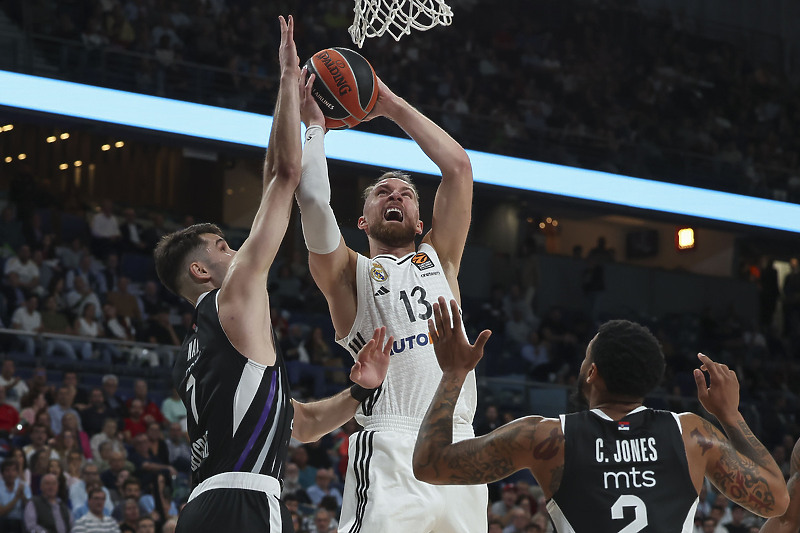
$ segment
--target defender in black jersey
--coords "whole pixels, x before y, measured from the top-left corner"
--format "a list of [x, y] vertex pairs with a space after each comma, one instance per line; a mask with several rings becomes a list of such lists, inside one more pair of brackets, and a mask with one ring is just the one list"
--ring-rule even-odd
[[195, 305], [192, 329], [187, 335], [173, 370], [173, 382], [187, 410], [191, 447], [192, 493], [178, 520], [177, 532], [292, 533], [290, 514], [279, 501], [281, 482], [290, 436], [304, 442], [314, 441], [350, 420], [367, 390], [380, 386], [388, 368], [392, 338], [384, 345], [385, 328], [378, 328], [362, 350], [350, 376], [357, 385], [333, 397], [313, 403], [298, 403], [291, 398], [284, 363], [272, 333], [267, 289], [267, 273], [285, 233], [301, 166], [300, 127], [300, 94], [309, 99], [314, 78], [302, 74], [293, 39], [294, 19], [280, 17], [281, 41], [279, 55], [281, 74], [278, 98], [264, 169], [262, 199], [249, 235], [238, 252], [229, 248], [220, 229], [212, 224], [198, 224], [163, 237], [155, 251], [156, 267], [160, 280], [169, 289]]
[[[579, 389], [591, 409], [552, 420], [532, 415], [509, 423], [482, 437], [452, 444], [453, 409], [465, 376], [479, 361], [490, 332], [484, 331], [472, 347], [461, 329], [452, 327], [450, 316], [455, 316], [458, 307], [441, 299], [434, 307], [435, 322], [429, 321], [430, 334], [443, 375], [419, 433], [414, 454], [414, 473], [420, 480], [438, 484], [470, 484], [497, 481], [521, 469], [529, 468], [543, 489], [551, 519], [560, 533], [649, 532], [690, 533], [704, 475], [731, 500], [761, 516], [778, 516], [785, 511], [790, 499], [780, 470], [769, 453], [751, 432], [738, 410], [738, 382], [734, 372], [699, 353], [701, 368], [694, 371], [700, 403], [720, 421], [728, 439], [708, 421], [690, 413], [679, 414], [645, 408], [642, 404], [646, 395], [661, 382], [665, 365], [660, 345], [646, 327], [620, 319], [603, 324], [589, 346], [578, 377]], [[703, 371], [709, 374], [708, 386]]]

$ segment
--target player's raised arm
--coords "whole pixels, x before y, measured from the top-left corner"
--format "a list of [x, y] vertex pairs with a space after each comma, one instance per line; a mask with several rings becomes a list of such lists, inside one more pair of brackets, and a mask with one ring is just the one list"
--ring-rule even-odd
[[[481, 333], [474, 345], [470, 345], [461, 327], [451, 325], [451, 316], [455, 316], [458, 322], [458, 308], [454, 300], [449, 303], [450, 311], [443, 297], [434, 305], [434, 318], [429, 320], [429, 333], [443, 374], [438, 388], [421, 425], [413, 455], [413, 470], [417, 479], [434, 484], [477, 484], [495, 481], [521, 469], [531, 467], [532, 458], [536, 456], [535, 445], [537, 432], [549, 433], [553, 428], [560, 432], [558, 421], [531, 416], [516, 420], [499, 428], [485, 436], [453, 443], [453, 413], [462, 386], [467, 374], [474, 368], [482, 357], [484, 346], [490, 335], [488, 330]], [[563, 442], [563, 434], [561, 439], [556, 439], [552, 444], [557, 447]], [[547, 453], [547, 459], [558, 459], [558, 454]], [[560, 457], [563, 461], [563, 445]]]
[[341, 335], [346, 334], [355, 318], [356, 307], [355, 288], [355, 273], [356, 253], [346, 246], [330, 204], [331, 194], [327, 163], [324, 150], [325, 119], [319, 106], [311, 94], [314, 77], [313, 73], [306, 82], [301, 95], [300, 109], [302, 121], [306, 125], [305, 140], [302, 156], [302, 176], [295, 195], [301, 214], [302, 229], [309, 254], [309, 267], [316, 284], [328, 299], [335, 329]]
[[404, 100], [396, 95], [379, 79], [379, 97], [372, 115], [387, 117], [399, 125], [420, 147], [423, 151], [441, 170], [442, 180], [435, 197], [431, 229], [424, 238], [422, 242], [429, 242], [436, 250], [445, 267], [450, 285], [457, 291], [456, 279], [471, 220], [473, 185], [472, 165], [469, 158], [462, 146], [440, 127]]
[[[739, 412], [739, 385], [735, 373], [723, 364], [716, 363], [703, 354], [697, 354], [702, 364], [700, 369], [694, 369], [699, 399], [704, 408], [718, 419], [724, 430], [727, 438], [710, 422], [691, 413], [680, 416], [684, 440], [695, 486], [699, 487], [703, 473], [728, 498], [754, 513], [764, 517], [780, 516], [785, 512], [789, 503], [789, 496], [784, 479], [779, 467], [766, 449], [754, 435]], [[708, 372], [710, 382], [707, 386], [703, 371]]]
[[[300, 177], [301, 156], [299, 99], [300, 67], [293, 36], [294, 20], [290, 15], [287, 20], [280, 16], [281, 40], [279, 52], [280, 84], [263, 173], [263, 189], [261, 201], [252, 226], [250, 234], [234, 257], [219, 294], [219, 312], [221, 322], [232, 343], [240, 352], [265, 364], [270, 364], [274, 359], [271, 336], [265, 325], [268, 321], [268, 305], [265, 287], [269, 269], [286, 231], [292, 204], [291, 199]], [[256, 354], [263, 352], [265, 345], [269, 347], [266, 359]], [[264, 331], [263, 335], [253, 335], [253, 331]]]

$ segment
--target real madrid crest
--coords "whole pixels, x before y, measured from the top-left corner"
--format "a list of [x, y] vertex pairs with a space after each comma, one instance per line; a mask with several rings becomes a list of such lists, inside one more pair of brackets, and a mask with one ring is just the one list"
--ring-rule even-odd
[[372, 266], [370, 270], [370, 274], [373, 280], [380, 282], [385, 282], [388, 278], [388, 274], [379, 262], [373, 260]]

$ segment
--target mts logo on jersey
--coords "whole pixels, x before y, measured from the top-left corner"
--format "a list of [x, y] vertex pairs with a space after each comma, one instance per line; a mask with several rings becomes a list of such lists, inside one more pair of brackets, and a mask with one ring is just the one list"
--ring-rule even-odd
[[[636, 463], [646, 463], [655, 461], [659, 458], [656, 446], [656, 441], [654, 437], [644, 437], [624, 440], [615, 440], [611, 446], [611, 450], [607, 449], [606, 444], [602, 438], [597, 438], [595, 444], [595, 458], [598, 463], [613, 463], [617, 464]], [[624, 489], [633, 487], [638, 488], [650, 488], [656, 485], [655, 473], [650, 470], [637, 469], [636, 466], [631, 466], [630, 470], [612, 471], [603, 471], [603, 483], [605, 489]]]

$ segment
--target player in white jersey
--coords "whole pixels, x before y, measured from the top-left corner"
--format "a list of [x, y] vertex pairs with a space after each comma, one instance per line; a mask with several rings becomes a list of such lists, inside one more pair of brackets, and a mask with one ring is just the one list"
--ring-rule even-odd
[[[438, 297], [461, 299], [457, 278], [470, 222], [473, 184], [471, 163], [464, 149], [447, 133], [398, 96], [379, 79], [379, 98], [370, 118], [383, 115], [398, 124], [437, 165], [443, 178], [435, 196], [432, 225], [417, 251], [415, 238], [423, 233], [416, 188], [404, 172], [386, 173], [365, 191], [365, 205], [357, 226], [369, 236], [369, 258], [346, 247], [330, 205], [330, 190], [323, 144], [325, 118], [308, 90], [301, 102], [301, 116], [307, 127], [303, 155], [303, 172], [296, 196], [301, 211], [311, 273], [328, 302], [338, 342], [355, 356], [374, 324], [385, 325], [394, 338], [393, 353], [385, 382], [363, 402], [355, 417], [365, 430], [351, 437], [348, 464], [339, 532], [369, 532], [462, 533], [487, 531], [487, 486], [437, 487], [415, 480], [410, 466], [417, 430], [442, 375], [427, 335], [427, 320]], [[465, 382], [457, 410], [454, 437], [458, 440], [473, 437], [472, 421], [476, 406], [476, 381], [472, 373]]]

